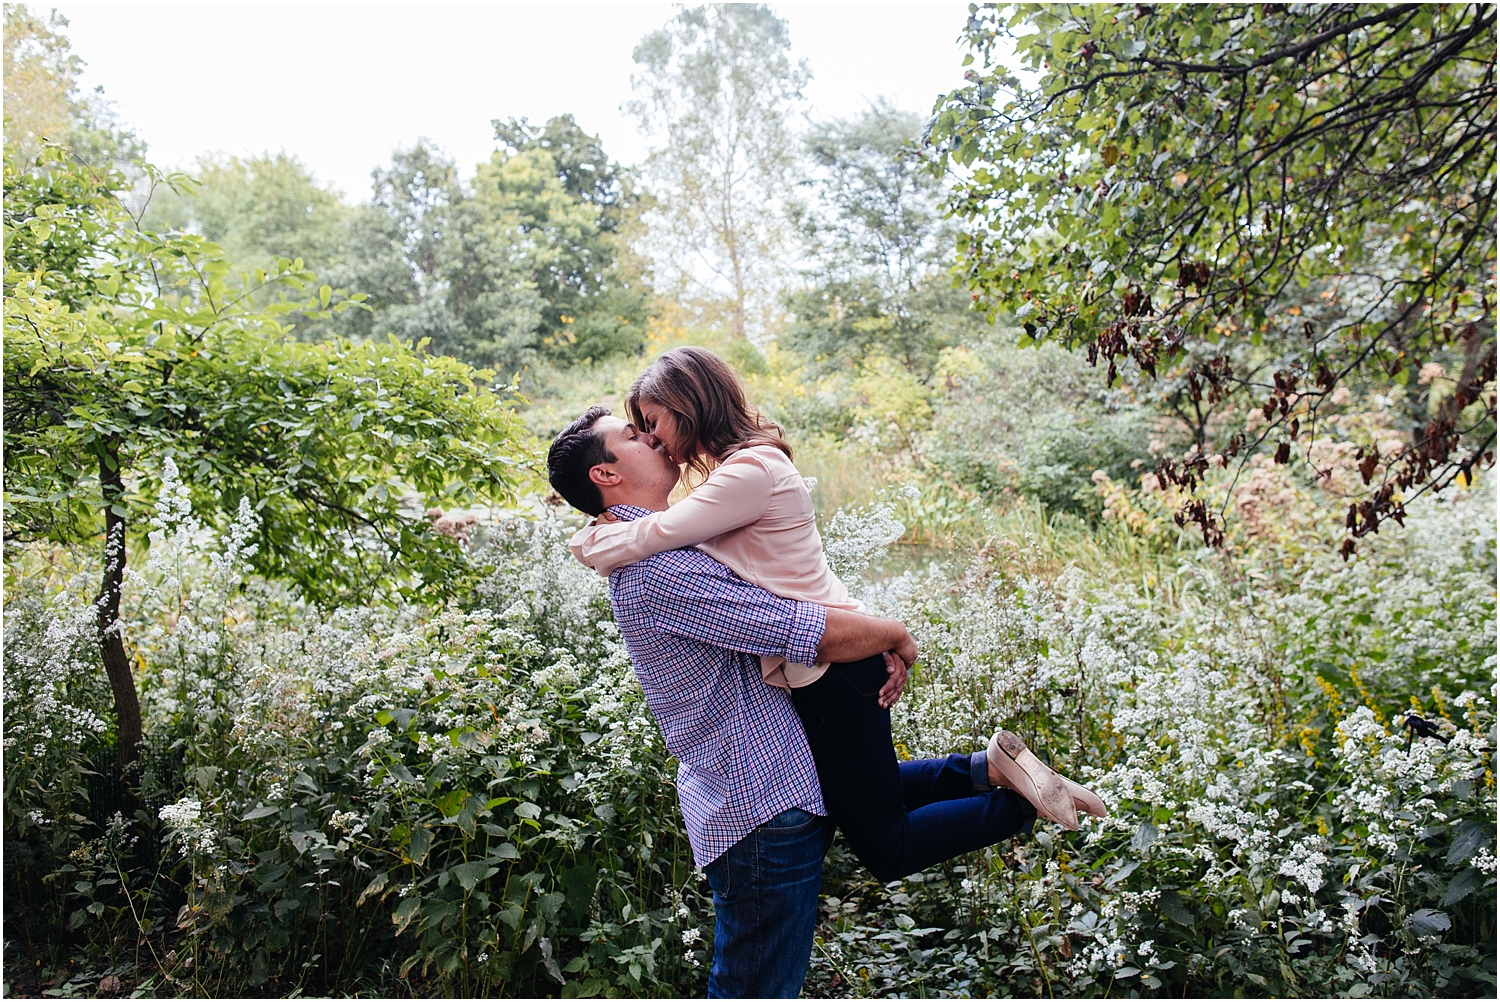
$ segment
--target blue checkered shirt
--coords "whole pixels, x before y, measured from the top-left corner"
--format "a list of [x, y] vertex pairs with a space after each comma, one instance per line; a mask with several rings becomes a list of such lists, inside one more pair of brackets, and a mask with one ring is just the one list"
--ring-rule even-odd
[[[671, 753], [679, 760], [678, 794], [696, 864], [706, 866], [761, 824], [793, 806], [818, 815], [826, 815], [814, 763], [802, 726], [785, 691], [762, 681], [760, 656], [778, 656], [797, 664], [814, 664], [825, 624], [825, 611], [820, 605], [783, 599], [739, 578], [723, 564], [692, 548], [660, 553], [614, 571], [609, 578], [611, 604], [647, 701]], [[647, 510], [620, 504], [610, 511], [627, 522], [650, 514]]]

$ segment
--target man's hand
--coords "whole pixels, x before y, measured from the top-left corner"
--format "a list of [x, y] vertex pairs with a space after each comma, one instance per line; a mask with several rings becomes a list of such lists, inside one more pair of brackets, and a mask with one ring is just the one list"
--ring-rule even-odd
[[899, 700], [908, 677], [909, 667], [906, 661], [895, 652], [887, 651], [884, 656], [888, 673], [887, 681], [878, 694], [878, 703], [882, 708], [889, 709]]

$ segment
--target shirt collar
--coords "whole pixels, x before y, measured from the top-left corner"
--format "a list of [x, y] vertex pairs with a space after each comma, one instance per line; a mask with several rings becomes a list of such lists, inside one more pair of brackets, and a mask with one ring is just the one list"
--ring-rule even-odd
[[646, 517], [654, 513], [650, 510], [626, 504], [618, 504], [607, 509], [614, 514], [618, 520], [627, 522]]

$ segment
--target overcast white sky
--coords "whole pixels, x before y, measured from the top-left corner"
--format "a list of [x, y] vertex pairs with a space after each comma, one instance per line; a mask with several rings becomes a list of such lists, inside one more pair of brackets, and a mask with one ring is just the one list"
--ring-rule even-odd
[[[648, 144], [619, 106], [630, 97], [631, 52], [643, 34], [671, 19], [677, 7], [669, 4], [407, 4], [61, 3], [74, 50], [86, 63], [84, 86], [102, 85], [125, 121], [149, 144], [151, 158], [163, 167], [187, 166], [204, 151], [250, 154], [283, 149], [300, 157], [322, 182], [335, 185], [356, 200], [368, 198], [370, 171], [396, 148], [426, 136], [455, 157], [467, 174], [494, 149], [491, 119], [525, 116], [536, 122], [571, 111], [584, 129], [601, 136], [608, 154], [625, 163], [637, 162]], [[814, 77], [806, 91], [815, 117], [851, 116], [882, 94], [911, 111], [929, 112], [936, 95], [960, 85], [962, 49], [955, 43], [967, 17], [967, 3], [772, 4], [789, 23], [794, 56], [806, 57]]]

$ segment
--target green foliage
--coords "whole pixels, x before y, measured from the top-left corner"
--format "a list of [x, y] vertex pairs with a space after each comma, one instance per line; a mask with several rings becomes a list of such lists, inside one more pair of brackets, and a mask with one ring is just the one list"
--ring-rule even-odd
[[811, 175], [801, 183], [810, 199], [793, 207], [810, 254], [830, 274], [843, 277], [862, 276], [872, 278], [885, 294], [899, 299], [946, 256], [946, 233], [941, 217], [942, 182], [923, 169], [918, 147], [925, 121], [919, 115], [898, 110], [882, 98], [855, 120], [838, 120], [816, 124], [804, 139]]
[[626, 172], [606, 159], [596, 137], [588, 136], [566, 115], [537, 130], [523, 123], [496, 124], [497, 136], [508, 145], [479, 166], [472, 188], [461, 181], [455, 164], [424, 144], [394, 154], [390, 166], [375, 171], [373, 204], [353, 210], [344, 260], [333, 272], [336, 282], [369, 293], [372, 312], [345, 314], [330, 329], [358, 338], [428, 339], [434, 350], [509, 373], [546, 361], [569, 363], [638, 352], [643, 344], [648, 289], [627, 244], [640, 199]]
[[524, 123], [496, 124], [496, 136], [509, 144], [481, 166], [475, 180], [475, 198], [489, 217], [518, 234], [517, 244], [528, 248], [532, 279], [544, 301], [540, 334], [543, 355], [555, 360], [584, 361], [622, 354], [638, 354], [644, 348], [645, 286], [624, 239], [641, 200], [629, 174], [606, 158], [597, 139], [584, 133], [567, 115], [534, 130]]
[[681, 10], [665, 27], [647, 34], [632, 53], [641, 74], [631, 79], [639, 98], [625, 105], [645, 130], [665, 139], [649, 156], [643, 170], [656, 184], [660, 200], [651, 220], [652, 239], [668, 282], [700, 303], [726, 305], [729, 325], [737, 337], [767, 332], [775, 318], [774, 290], [783, 271], [787, 237], [783, 206], [795, 160], [795, 139], [787, 123], [802, 99], [802, 88], [811, 75], [804, 62], [792, 63], [787, 23], [764, 4], [706, 4]]
[[31, 278], [63, 308], [77, 311], [98, 293], [101, 284], [107, 289], [116, 272], [108, 259], [126, 253], [122, 220], [127, 218], [113, 196], [127, 184], [122, 174], [107, 172], [100, 174], [69, 160], [62, 149], [54, 147], [41, 151], [36, 166], [53, 169], [18, 171], [14, 158], [7, 154], [4, 173], [6, 201], [4, 237], [5, 290], [9, 291]]
[[141, 788], [149, 812], [114, 819], [77, 787], [53, 786], [68, 762], [50, 750], [73, 747], [68, 696], [98, 671], [57, 640], [91, 637], [86, 589], [31, 593], [6, 614], [6, 683], [36, 711], [29, 722], [9, 716], [6, 783], [7, 903], [65, 895], [67, 908], [37, 907], [13, 935], [63, 942], [103, 955], [121, 935], [155, 942], [163, 988], [202, 995], [325, 993], [612, 996], [700, 994], [706, 967], [701, 924], [710, 913], [706, 884], [694, 873], [672, 787], [673, 764], [643, 703], [597, 576], [572, 562], [561, 525], [522, 521], [491, 529], [471, 553], [486, 575], [471, 595], [476, 608], [420, 617], [415, 611], [348, 608], [325, 615], [246, 575], [245, 544], [257, 531], [248, 511], [216, 539], [168, 496], [159, 506], [150, 559], [134, 579], [124, 607], [138, 651], [151, 763]]
[[[1221, 552], [1129, 550], [1098, 529], [1071, 538], [1024, 508], [992, 519], [977, 560], [879, 583], [865, 594], [875, 609], [911, 624], [925, 657], [894, 714], [898, 740], [915, 756], [979, 745], [997, 725], [1017, 731], [1062, 770], [1102, 793], [1112, 814], [1072, 835], [1044, 825], [1036, 834], [883, 888], [850, 867], [830, 887], [807, 994], [1018, 996], [1394, 996], [1485, 994], [1493, 977], [1494, 649], [1467, 641], [1494, 629], [1492, 496], [1488, 485], [1415, 506], [1408, 527], [1348, 565], [1315, 545], [1285, 574], [1280, 539]], [[1314, 498], [1284, 489], [1282, 521], [1307, 520]], [[1409, 735], [1402, 724], [1408, 708], [1424, 713], [1434, 736]]]
[[1003, 329], [963, 347], [943, 349], [927, 376], [875, 351], [835, 372], [806, 364], [791, 351], [769, 352], [762, 371], [746, 370], [750, 398], [786, 429], [802, 460], [805, 446], [819, 468], [813, 472], [833, 492], [830, 511], [847, 502], [861, 500], [883, 483], [908, 482], [921, 489], [925, 510], [914, 533], [926, 542], [972, 536], [977, 515], [991, 506], [1036, 499], [1053, 511], [1094, 518], [1104, 509], [1093, 478], [1098, 470], [1119, 481], [1135, 482], [1138, 468], [1149, 461], [1160, 419], [1124, 389], [1109, 390], [1091, 382], [1084, 357], [1054, 345], [1020, 350], [1009, 343], [1014, 333]]
[[857, 366], [871, 354], [895, 358], [924, 378], [930, 376], [942, 348], [956, 344], [975, 327], [978, 317], [968, 313], [968, 298], [953, 290], [944, 266], [953, 237], [941, 217], [942, 182], [925, 170], [916, 148], [924, 122], [881, 101], [855, 120], [817, 124], [805, 139], [810, 175], [802, 184], [807, 198], [792, 205], [792, 214], [811, 264], [808, 288], [789, 294], [787, 304], [795, 319], [777, 339], [780, 346], [804, 358], [818, 372]]
[[1147, 450], [1151, 413], [1130, 400], [1128, 393], [1106, 390], [1090, 382], [1084, 358], [1051, 344], [1023, 351], [1005, 345], [1009, 333], [999, 331], [994, 339], [948, 355], [941, 370], [947, 391], [938, 398], [931, 430], [925, 437], [923, 454], [927, 461], [958, 484], [996, 502], [1015, 492], [1040, 499], [1052, 510], [1096, 517], [1102, 509], [1092, 478], [1097, 469], [1118, 480], [1135, 480], [1134, 468], [1151, 458]]
[[876, 357], [892, 358], [920, 378], [929, 379], [938, 365], [943, 350], [985, 337], [984, 320], [969, 310], [966, 297], [952, 287], [950, 278], [935, 272], [895, 297], [871, 280], [848, 281], [828, 280], [789, 295], [785, 301], [794, 318], [777, 338], [778, 346], [820, 374], [855, 368]]
[[196, 232], [218, 245], [237, 272], [273, 267], [276, 259], [302, 259], [308, 269], [324, 275], [343, 258], [350, 210], [335, 192], [319, 186], [307, 168], [294, 156], [281, 152], [242, 159], [234, 156], [200, 159], [192, 176], [194, 183], [180, 191], [161, 191], [148, 208], [143, 225], [157, 231]]
[[[1023, 732], [1034, 749], [1104, 794], [1112, 816], [1069, 835], [1051, 828], [887, 886], [872, 881], [839, 849], [830, 856], [808, 995], [830, 995], [1200, 995], [1483, 995], [1494, 977], [1494, 649], [1475, 640], [1494, 632], [1492, 495], [1487, 484], [1415, 506], [1408, 526], [1350, 564], [1312, 548], [1294, 574], [1266, 573], [1280, 547], [1162, 553], [1123, 548], [1113, 527], [1064, 533], [1025, 509], [991, 518], [987, 545], [944, 570], [888, 579], [863, 592], [874, 608], [914, 624], [925, 656], [895, 715], [900, 747], [919, 756], [975, 746], [997, 725]], [[216, 539], [168, 494], [159, 502], [150, 557], [131, 581], [124, 608], [140, 657], [150, 765], [141, 788], [150, 810], [121, 820], [64, 778], [100, 724], [77, 711], [92, 682], [90, 585], [33, 577], [6, 609], [6, 685], [20, 711], [6, 714], [7, 935], [38, 953], [53, 943], [136, 981], [146, 972], [111, 944], [145, 940], [160, 960], [161, 987], [201, 995], [312, 993], [686, 996], [702, 991], [712, 901], [691, 866], [670, 786], [672, 768], [611, 623], [601, 581], [566, 553], [567, 528], [549, 520], [478, 527], [469, 552], [487, 574], [464, 610], [312, 609], [247, 574], [244, 549], [257, 530], [248, 509]], [[829, 548], [847, 568], [870, 560], [900, 529], [880, 505], [847, 518]], [[1399, 721], [1414, 698], [1438, 730], [1407, 743]]]
[[102, 87], [87, 95], [79, 95], [79, 78], [85, 65], [61, 30], [69, 21], [54, 10], [43, 20], [25, 4], [15, 3], [4, 6], [4, 61], [3, 84], [5, 111], [4, 140], [7, 151], [21, 163], [32, 163], [46, 142], [63, 143], [86, 161], [102, 169], [110, 167], [128, 170], [131, 163], [144, 157], [144, 146], [132, 133], [119, 125], [112, 107], [103, 97]]
[[[571, 117], [494, 123], [499, 148], [470, 181], [424, 144], [377, 170], [372, 205], [347, 207], [288, 156], [201, 163], [195, 179], [109, 165], [127, 139], [74, 93], [78, 66], [57, 29], [14, 4], [6, 9], [6, 107], [96, 137], [83, 159], [49, 147], [18, 171], [11, 153], [53, 127], [6, 125], [5, 280], [4, 894], [8, 994], [680, 996], [702, 994], [712, 939], [712, 898], [687, 849], [667, 755], [614, 627], [601, 580], [567, 554], [568, 523], [539, 505], [523, 518], [478, 508], [530, 488], [523, 421], [543, 436], [630, 384], [639, 352], [698, 338], [726, 355], [812, 475], [830, 560], [873, 610], [911, 625], [923, 656], [893, 719], [902, 755], [969, 750], [1002, 725], [1108, 800], [1111, 815], [1068, 834], [1051, 827], [892, 884], [876, 884], [839, 845], [829, 857], [808, 996], [1488, 996], [1495, 987], [1495, 548], [1492, 476], [1414, 498], [1392, 490], [1442, 482], [1443, 442], [1483, 451], [1493, 428], [1493, 230], [1493, 124], [1493, 11], [1483, 7], [1027, 6], [971, 11], [967, 38], [984, 60], [1012, 32], [1037, 83], [1027, 88], [990, 63], [938, 107], [935, 163], [956, 162], [963, 274], [990, 315], [1026, 325], [986, 335], [941, 268], [940, 182], [903, 153], [921, 123], [882, 104], [860, 119], [817, 127], [798, 224], [815, 263], [789, 329], [763, 351], [741, 336], [775, 283], [792, 146], [784, 123], [806, 72], [789, 61], [784, 24], [762, 5], [689, 9], [640, 45], [642, 117], [667, 126], [663, 246], [711, 253], [698, 292], [734, 293], [734, 331], [689, 330], [693, 307], [658, 301], [647, 345], [645, 267], [629, 250], [652, 203]], [[1364, 526], [1385, 529], [1346, 564], [1329, 553], [1328, 507], [1383, 476]], [[522, 415], [452, 356], [533, 371], [538, 403]], [[1173, 518], [1186, 500], [1237, 513], [1218, 550], [1201, 549]], [[1193, 480], [1141, 473], [1147, 458], [1187, 443]], [[1304, 455], [1252, 455], [1238, 471], [1213, 456], [1296, 438]], [[1108, 380], [1089, 380], [1085, 349], [1112, 366]]]
[[[1126, 359], [1145, 377], [1167, 376], [1164, 395], [1189, 395], [1199, 411], [1264, 404], [1268, 425], [1256, 435], [1224, 434], [1218, 445], [1232, 453], [1316, 440], [1336, 389], [1357, 392], [1393, 382], [1415, 392], [1405, 447], [1384, 465], [1354, 534], [1364, 535], [1401, 508], [1396, 492], [1443, 484], [1484, 458], [1494, 436], [1495, 12], [1479, 6], [1021, 5], [973, 10], [965, 36], [983, 66], [942, 102], [930, 133], [939, 169], [951, 163], [965, 168], [951, 204], [968, 225], [959, 242], [962, 275], [990, 310], [1013, 311], [1032, 339], [1082, 345], [1107, 364], [1110, 384]], [[1002, 46], [1010, 39], [1035, 84], [1024, 84], [1003, 65]], [[1418, 378], [1425, 365], [1443, 365], [1455, 381], [1431, 390]], [[1201, 443], [1206, 418], [1197, 414], [1194, 438]]]
[[[105, 508], [122, 520], [149, 496], [164, 459], [177, 458], [202, 500], [234, 508], [246, 497], [263, 516], [259, 567], [297, 581], [318, 599], [373, 596], [382, 587], [425, 590], [441, 600], [456, 557], [449, 542], [428, 532], [420, 499], [504, 498], [521, 479], [515, 460], [503, 453], [517, 444], [515, 416], [458, 361], [428, 356], [408, 344], [300, 343], [287, 336], [277, 319], [292, 313], [327, 318], [356, 302], [325, 285], [312, 292], [312, 274], [286, 258], [238, 287], [219, 248], [200, 237], [139, 231], [113, 199], [119, 175], [99, 177], [57, 156], [47, 172], [6, 173], [6, 536], [73, 542], [95, 537]], [[305, 301], [282, 297], [261, 308], [255, 300], [277, 289], [313, 293]]]

